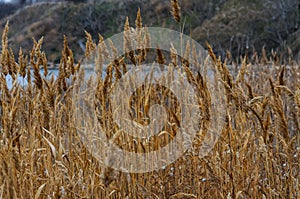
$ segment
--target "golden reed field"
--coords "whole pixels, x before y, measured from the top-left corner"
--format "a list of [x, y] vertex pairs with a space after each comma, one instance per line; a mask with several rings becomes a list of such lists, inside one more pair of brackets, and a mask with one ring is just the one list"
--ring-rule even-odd
[[[167, 198], [300, 198], [300, 65], [290, 56], [283, 60], [274, 51], [269, 58], [263, 50], [260, 56], [256, 53], [241, 58], [239, 64], [233, 62], [227, 65], [230, 58], [230, 51], [224, 62], [214, 54], [211, 46], [207, 43], [208, 55], [207, 67], [215, 68], [223, 85], [226, 105], [224, 109], [226, 113], [220, 136], [213, 148], [207, 156], [200, 158], [197, 152], [211, 121], [210, 112], [211, 93], [206, 84], [206, 78], [190, 69], [190, 63], [185, 59], [176, 56], [174, 48], [169, 54], [157, 48], [153, 51], [147, 48], [128, 52], [122, 57], [111, 62], [106, 68], [103, 74], [94, 79], [97, 83], [95, 102], [97, 111], [97, 122], [103, 126], [107, 138], [112, 139], [124, 150], [140, 153], [146, 153], [152, 150], [158, 150], [169, 142], [176, 134], [176, 128], [171, 124], [180, 125], [180, 111], [177, 107], [177, 102], [172, 96], [168, 103], [175, 107], [166, 109], [171, 125], [165, 125], [164, 131], [156, 135], [147, 143], [142, 139], [137, 139], [119, 131], [112, 118], [113, 111], [110, 106], [109, 97], [116, 82], [124, 76], [128, 69], [128, 65], [140, 65], [150, 57], [160, 64], [168, 65], [175, 68], [181, 67], [189, 82], [197, 92], [198, 106], [204, 119], [198, 122], [201, 130], [197, 135], [192, 147], [181, 157], [172, 163], [160, 169], [144, 173], [123, 172], [103, 166], [86, 147], [79, 136], [75, 116], [76, 106], [74, 99], [75, 82], [81, 77], [83, 69], [82, 62], [75, 63], [72, 51], [68, 46], [67, 37], [65, 40], [57, 78], [48, 73], [47, 57], [42, 49], [42, 38], [38, 41], [34, 40], [31, 52], [27, 55], [20, 50], [18, 55], [14, 55], [8, 44], [7, 36], [9, 28], [8, 23], [2, 34], [2, 48], [0, 62], [0, 116], [1, 120], [0, 131], [0, 198]], [[136, 114], [131, 116], [139, 123], [144, 124], [144, 115], [148, 113], [150, 104], [172, 95], [164, 87], [149, 85], [138, 89], [132, 99], [131, 106]], [[105, 50], [110, 47], [102, 45], [103, 38], [99, 34], [99, 43], [94, 43], [90, 35], [86, 32], [86, 59], [96, 50]], [[139, 11], [134, 28], [130, 27], [128, 19], [124, 26], [124, 30], [136, 31], [143, 26]], [[173, 0], [173, 16], [176, 21], [180, 20], [179, 8]], [[28, 83], [25, 87], [21, 82], [17, 81], [18, 77], [24, 77]], [[7, 86], [6, 76], [13, 78], [12, 87]], [[185, 48], [187, 52], [194, 50], [188, 44]], [[101, 66], [101, 60], [96, 63]]]

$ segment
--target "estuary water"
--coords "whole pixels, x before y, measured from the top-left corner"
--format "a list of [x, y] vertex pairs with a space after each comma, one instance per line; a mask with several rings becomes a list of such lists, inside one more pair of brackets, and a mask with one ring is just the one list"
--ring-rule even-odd
[[[51, 79], [53, 75], [54, 79], [56, 79], [58, 77], [59, 73], [59, 69], [57, 68], [50, 68], [52, 69], [48, 69], [48, 73], [46, 77], [46, 79]], [[28, 85], [27, 76], [27, 74], [24, 78], [20, 76], [17, 77], [17, 81], [16, 83], [20, 85], [22, 87], [26, 87]], [[14, 81], [12, 77], [8, 74], [6, 77], [6, 81], [7, 83], [8, 89], [11, 89], [14, 83]], [[87, 77], [93, 74], [93, 70], [85, 70], [85, 74]], [[40, 73], [43, 79], [45, 77], [44, 74], [44, 69], [40, 69]], [[34, 81], [33, 70], [32, 68], [31, 71], [31, 80]]]
[[[54, 79], [55, 79], [58, 77], [59, 73], [59, 69], [57, 68], [49, 68], [48, 71], [48, 75], [47, 73], [46, 79], [51, 79], [53, 75]], [[27, 76], [27, 74], [24, 78], [20, 76], [17, 77], [17, 82], [15, 82], [21, 86], [21, 87], [25, 87], [28, 85]], [[5, 78], [7, 83], [8, 89], [11, 89], [14, 83], [14, 81], [12, 77], [8, 74]], [[89, 68], [88, 68], [86, 69], [85, 70], [85, 77], [87, 77], [87, 78], [94, 74], [95, 74], [93, 69]], [[206, 75], [208, 76], [210, 80], [214, 79], [214, 74], [212, 71], [208, 70]], [[102, 78], [105, 78], [106, 74], [105, 69], [106, 71], [106, 67], [104, 65], [102, 74], [103, 74]], [[32, 82], [34, 80], [33, 69], [31, 69], [31, 78]], [[128, 65], [127, 68], [128, 72], [129, 71], [134, 68], [133, 67], [132, 65]], [[40, 69], [40, 73], [43, 78], [44, 76], [44, 69]], [[149, 70], [144, 70], [144, 72], [149, 73], [151, 69], [149, 67]], [[166, 72], [167, 72], [167, 68], [162, 69]], [[195, 72], [194, 70], [193, 72]]]

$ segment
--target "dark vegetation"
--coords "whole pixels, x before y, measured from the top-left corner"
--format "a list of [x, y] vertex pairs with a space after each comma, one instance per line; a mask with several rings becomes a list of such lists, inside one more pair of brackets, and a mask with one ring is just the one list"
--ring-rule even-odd
[[9, 15], [13, 14], [16, 10], [21, 8], [21, 6], [17, 4], [13, 4], [9, 3], [8, 5], [8, 3], [0, 2], [0, 19], [1, 19], [8, 16]]
[[[234, 57], [238, 59], [240, 55], [250, 54], [254, 51], [261, 52], [263, 47], [270, 53], [272, 48], [281, 56], [286, 56], [289, 48], [294, 56], [297, 56], [300, 48], [299, 11], [299, 1], [295, 0], [286, 0], [288, 1], [276, 0], [272, 1], [268, 0], [243, 1], [235, 0], [205, 0], [200, 3], [196, 0], [185, 0], [179, 1], [182, 13], [181, 21], [179, 25], [172, 20], [169, 1], [165, 0], [152, 0], [150, 1], [78, 1], [39, 3], [25, 6], [14, 14], [3, 18], [0, 23], [2, 29], [7, 20], [10, 20], [11, 27], [10, 36], [10, 43], [15, 50], [21, 45], [25, 51], [29, 50], [32, 43], [32, 37], [38, 39], [43, 35], [45, 42], [43, 46], [44, 50], [49, 54], [49, 60], [58, 62], [60, 53], [62, 49], [61, 43], [63, 39], [62, 35], [66, 35], [75, 54], [75, 59], [79, 59], [83, 55], [84, 30], [90, 32], [95, 39], [100, 32], [105, 38], [122, 31], [122, 24], [125, 20], [125, 16], [129, 16], [130, 21], [133, 22], [135, 15], [132, 11], [141, 8], [143, 15], [143, 22], [148, 26], [157, 26], [175, 29], [179, 31], [183, 30], [186, 34], [190, 34], [194, 39], [204, 45], [206, 41], [210, 42], [214, 48], [217, 54], [224, 58], [228, 49]], [[10, 14], [18, 7], [11, 5], [11, 9], [6, 9], [6, 15]], [[2, 11], [5, 8], [1, 6]]]

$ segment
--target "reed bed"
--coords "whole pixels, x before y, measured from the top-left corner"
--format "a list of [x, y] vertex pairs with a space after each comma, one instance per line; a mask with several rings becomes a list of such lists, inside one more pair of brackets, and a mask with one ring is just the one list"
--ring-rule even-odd
[[[151, 55], [151, 50], [143, 48], [137, 51], [131, 51], [118, 60], [113, 61], [97, 79], [97, 99], [98, 121], [104, 128], [108, 138], [113, 137], [122, 149], [140, 153], [158, 149], [166, 144], [172, 136], [176, 136], [176, 128], [167, 125], [165, 129], [168, 133], [162, 133], [153, 138], [148, 146], [141, 140], [134, 141], [134, 138], [122, 133], [116, 137], [117, 128], [112, 120], [112, 111], [107, 104], [108, 97], [115, 82], [128, 72], [128, 65], [138, 65], [151, 56], [159, 63], [182, 68], [188, 75], [188, 80], [199, 93], [199, 106], [205, 119], [200, 122], [201, 130], [192, 148], [176, 161], [159, 170], [146, 173], [130, 173], [113, 170], [100, 164], [87, 149], [78, 135], [74, 115], [74, 95], [75, 83], [80, 77], [82, 69], [81, 63], [74, 63], [73, 52], [68, 46], [67, 38], [64, 39], [64, 48], [59, 67], [59, 75], [55, 78], [47, 73], [47, 58], [42, 49], [43, 38], [33, 42], [33, 47], [29, 55], [24, 55], [21, 48], [16, 58], [8, 46], [8, 23], [2, 34], [2, 49], [0, 61], [1, 70], [0, 75], [0, 115], [1, 119], [0, 138], [0, 198], [296, 198], [300, 198], [300, 157], [300, 66], [291, 57], [284, 63], [275, 53], [269, 58], [263, 52], [261, 56], [255, 54], [251, 57], [241, 57], [240, 63], [229, 62], [230, 56], [223, 63], [213, 52], [212, 48], [207, 44], [210, 62], [204, 62], [218, 70], [226, 92], [226, 120], [219, 139], [208, 156], [201, 158], [195, 153], [201, 144], [201, 133], [204, 134], [211, 122], [209, 104], [211, 96], [200, 73], [194, 73], [190, 70], [188, 62], [183, 58], [176, 57], [174, 48], [169, 55], [158, 48]], [[131, 105], [137, 114], [132, 116], [134, 120], [142, 124], [148, 122], [143, 119], [151, 103], [158, 101], [167, 96], [171, 98], [168, 116], [171, 122], [176, 124], [180, 118], [180, 110], [176, 109], [178, 103], [166, 88], [152, 85], [138, 89], [133, 95]], [[86, 57], [89, 58], [95, 50], [106, 50], [102, 43], [103, 37], [99, 35], [99, 43], [95, 43], [87, 32]], [[17, 80], [18, 75], [24, 77], [28, 82], [28, 86], [22, 86]], [[139, 11], [136, 22], [136, 31], [143, 26]], [[5, 76], [11, 76], [14, 81], [12, 88], [8, 88]], [[102, 73], [101, 59], [97, 61], [98, 72]], [[172, 1], [174, 5], [174, 13], [180, 10], [176, 1]], [[124, 30], [132, 29], [127, 18]], [[181, 21], [177, 12], [176, 20]], [[165, 94], [157, 96], [158, 91]], [[126, 41], [123, 48], [128, 47]], [[185, 51], [191, 51], [188, 46]], [[42, 75], [40, 69], [45, 69]], [[141, 41], [147, 43], [147, 39]]]

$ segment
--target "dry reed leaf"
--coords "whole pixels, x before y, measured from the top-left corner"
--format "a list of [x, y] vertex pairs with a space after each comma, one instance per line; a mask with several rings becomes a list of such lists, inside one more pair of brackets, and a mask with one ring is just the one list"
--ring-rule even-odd
[[300, 109], [300, 89], [299, 88], [295, 91], [294, 100], [295, 98], [295, 102], [299, 109]]
[[237, 192], [235, 198], [235, 199], [239, 199], [240, 197], [241, 196], [242, 196], [243, 191], [241, 190]]
[[111, 191], [108, 196], [109, 197], [113, 196], [113, 194], [118, 192], [118, 190], [115, 190], [115, 189]]
[[173, 137], [175, 136], [170, 133], [166, 131], [161, 131], [158, 135], [158, 137], [161, 137], [167, 135], [171, 137], [171, 139], [175, 138]]
[[41, 193], [43, 189], [47, 183], [45, 183], [41, 185], [38, 189], [34, 197], [36, 199], [38, 199], [39, 198]]
[[51, 150], [51, 152], [53, 156], [54, 159], [56, 159], [57, 153], [56, 146], [55, 148], [54, 144], [51, 143], [47, 138], [43, 136], [43, 138], [47, 143], [49, 146]]
[[170, 199], [188, 199], [197, 198], [197, 196], [193, 194], [191, 194], [180, 192], [181, 193], [177, 193], [175, 194], [170, 196]]
[[3, 198], [4, 188], [5, 184], [2, 184], [0, 188], [0, 198]]

